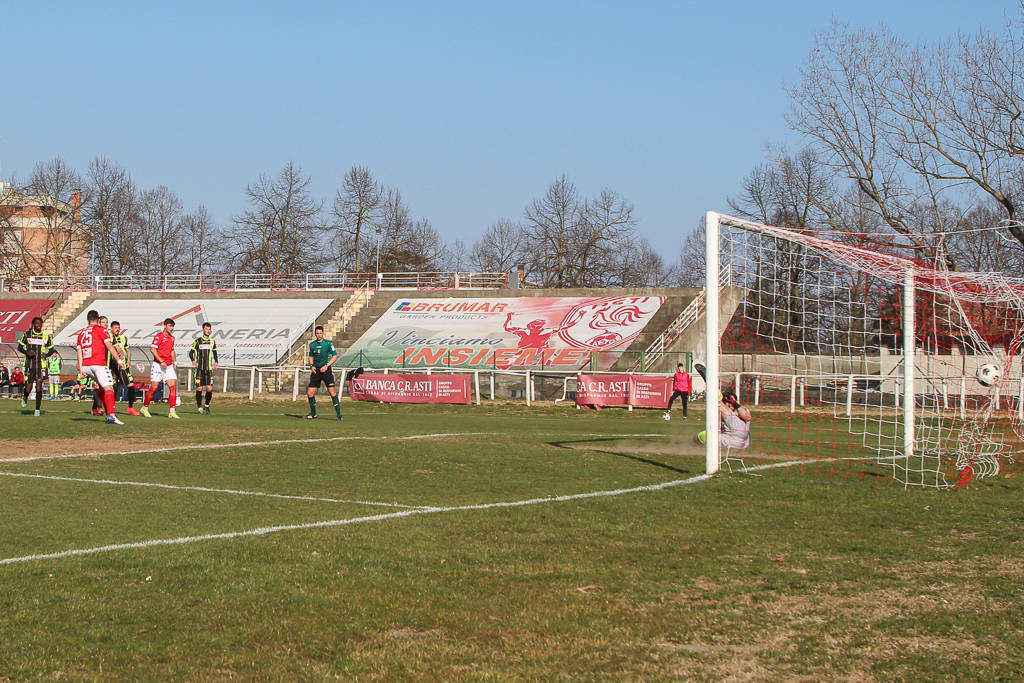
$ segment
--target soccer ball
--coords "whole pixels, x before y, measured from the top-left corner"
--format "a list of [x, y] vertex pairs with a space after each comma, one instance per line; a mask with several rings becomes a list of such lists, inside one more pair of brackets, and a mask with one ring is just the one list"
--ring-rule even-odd
[[990, 387], [998, 383], [1001, 375], [1000, 370], [995, 364], [988, 363], [980, 366], [977, 371], [976, 376], [979, 383], [986, 387]]
[[671, 420], [671, 416], [669, 412], [664, 412], [662, 416], [662, 419], [666, 421], [670, 421]]

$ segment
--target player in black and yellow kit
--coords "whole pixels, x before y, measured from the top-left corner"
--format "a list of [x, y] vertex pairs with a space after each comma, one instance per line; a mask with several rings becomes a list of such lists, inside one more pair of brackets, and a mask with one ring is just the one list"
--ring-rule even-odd
[[[196, 338], [190, 348], [189, 355], [192, 365], [196, 369], [195, 382], [195, 395], [198, 412], [210, 414], [210, 404], [212, 399], [213, 385], [213, 371], [218, 368], [218, 354], [215, 340], [211, 337], [212, 331], [212, 324], [207, 322], [202, 325], [202, 336]], [[205, 388], [205, 405], [202, 395]]]
[[337, 420], [343, 420], [332, 367], [338, 356], [331, 341], [324, 339], [324, 326], [317, 325], [314, 330], [315, 338], [310, 344], [308, 355], [308, 359], [311, 369], [311, 374], [307, 392], [310, 412], [305, 419], [317, 419], [315, 394], [318, 388], [322, 382], [327, 388], [337, 415]]
[[33, 386], [35, 387], [35, 417], [40, 415], [41, 403], [44, 383], [47, 377], [45, 359], [57, 353], [49, 333], [42, 330], [43, 321], [42, 317], [37, 316], [32, 319], [31, 328], [22, 334], [18, 342], [18, 351], [25, 355], [25, 372], [26, 378], [21, 401], [22, 407], [26, 407], [28, 396]]
[[134, 404], [137, 399], [137, 392], [133, 375], [130, 370], [130, 351], [127, 336], [122, 333], [121, 326], [118, 321], [113, 321], [110, 325], [110, 338], [113, 346], [121, 355], [124, 362], [122, 367], [108, 350], [107, 357], [108, 365], [115, 382], [115, 393], [119, 385], [124, 387], [129, 406], [127, 410], [128, 415], [141, 416], [140, 412], [134, 408]]

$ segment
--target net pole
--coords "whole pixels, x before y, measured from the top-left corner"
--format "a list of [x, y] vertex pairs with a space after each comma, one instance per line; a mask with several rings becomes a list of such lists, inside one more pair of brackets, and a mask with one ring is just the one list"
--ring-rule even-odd
[[905, 458], [909, 458], [914, 455], [915, 397], [915, 349], [914, 272], [913, 268], [908, 268], [904, 274], [903, 293], [903, 311], [904, 315], [903, 344], [904, 365], [903, 372], [903, 401], [904, 405], [903, 420], [903, 449]]
[[719, 317], [720, 215], [713, 211], [707, 211], [705, 219], [705, 259], [706, 263], [705, 284], [705, 346], [706, 352], [705, 431], [706, 435], [705, 446], [706, 474], [715, 474], [719, 468], [719, 435], [718, 394], [720, 366], [719, 357]]

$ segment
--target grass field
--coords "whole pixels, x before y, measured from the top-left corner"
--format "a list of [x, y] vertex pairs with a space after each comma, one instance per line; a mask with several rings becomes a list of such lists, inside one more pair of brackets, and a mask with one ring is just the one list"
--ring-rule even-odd
[[444, 407], [344, 403], [345, 420], [339, 424], [322, 396], [319, 421], [304, 421], [305, 402], [232, 400], [217, 396], [212, 417], [184, 410], [182, 421], [125, 417], [126, 427], [109, 427], [86, 413], [87, 404], [44, 403], [44, 417], [24, 416], [15, 401], [0, 400], [0, 516], [0, 679], [224, 679], [230, 678], [533, 679], [955, 679], [1018, 680], [1024, 677], [1024, 475], [1010, 473], [953, 491], [909, 491], [860, 479], [827, 483], [779, 472], [704, 476], [703, 457], [687, 446], [703, 415], [665, 423], [656, 411], [577, 412], [570, 407], [506, 404]]

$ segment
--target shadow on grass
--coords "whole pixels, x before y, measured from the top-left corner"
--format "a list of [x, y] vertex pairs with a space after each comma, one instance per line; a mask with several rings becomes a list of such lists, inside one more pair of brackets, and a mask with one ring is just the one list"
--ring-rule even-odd
[[593, 438], [589, 439], [549, 441], [547, 445], [570, 450], [585, 450], [626, 459], [682, 474], [693, 474], [692, 470], [681, 468], [649, 458], [624, 452], [606, 447], [599, 447], [595, 444], [604, 444], [609, 445], [621, 441], [620, 439], [604, 438]]

